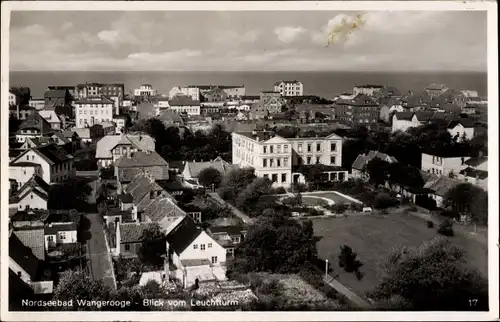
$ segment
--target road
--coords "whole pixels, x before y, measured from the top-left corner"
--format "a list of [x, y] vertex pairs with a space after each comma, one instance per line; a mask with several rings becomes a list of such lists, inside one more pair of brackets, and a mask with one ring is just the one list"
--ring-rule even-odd
[[99, 215], [97, 214], [86, 214], [87, 219], [90, 221], [90, 226], [89, 230], [91, 237], [86, 241], [87, 249], [87, 256], [90, 262], [91, 274], [94, 279], [102, 279], [105, 284], [113, 288], [116, 288], [114, 275], [111, 257], [109, 253], [109, 248], [107, 247], [103, 228], [103, 224]]

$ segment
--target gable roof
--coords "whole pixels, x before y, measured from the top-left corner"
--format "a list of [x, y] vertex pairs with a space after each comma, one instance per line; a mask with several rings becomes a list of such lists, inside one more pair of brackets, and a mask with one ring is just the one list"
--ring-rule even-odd
[[21, 130], [30, 129], [35, 129], [39, 131], [43, 134], [50, 134], [54, 133], [54, 131], [51, 126], [50, 123], [37, 112], [35, 113], [29, 114], [25, 120], [20, 124], [18, 132], [19, 134]]
[[141, 242], [144, 231], [154, 226], [156, 223], [148, 223], [143, 222], [139, 223], [119, 223], [120, 233], [120, 243], [132, 243]]
[[219, 158], [208, 162], [186, 162], [185, 168], [186, 167], [187, 167], [192, 177], [197, 178], [202, 171], [209, 168], [213, 168], [220, 172], [222, 175], [226, 172], [231, 169], [231, 168], [230, 164], [223, 160]]
[[67, 154], [65, 150], [54, 143], [49, 144], [27, 150], [22, 153], [10, 162], [13, 164], [18, 162], [17, 161], [22, 159], [24, 155], [31, 151], [41, 156], [45, 161], [51, 165], [60, 164], [69, 160], [73, 158], [73, 156]]
[[461, 118], [457, 120], [452, 120], [448, 125], [448, 129], [451, 129], [460, 124], [465, 128], [474, 128], [474, 122], [472, 119], [466, 118]]
[[120, 135], [107, 135], [102, 138], [97, 142], [96, 151], [96, 158], [112, 158], [112, 149], [120, 144], [127, 145], [132, 145], [140, 151], [154, 151], [155, 147], [155, 141], [152, 137], [147, 134], [122, 134]]
[[164, 111], [158, 117], [159, 120], [163, 122], [167, 122], [178, 123], [183, 124], [184, 122], [181, 116], [177, 113], [171, 110], [168, 109]]
[[49, 224], [44, 227], [44, 231], [45, 235], [54, 235], [58, 232], [65, 231], [76, 231], [77, 229], [77, 223], [55, 223], [53, 224]]
[[483, 180], [487, 178], [488, 178], [488, 171], [481, 170], [475, 169], [471, 167], [468, 167], [460, 171], [460, 174], [465, 175], [463, 176], [475, 178]]
[[36, 226], [34, 227], [30, 227], [26, 229], [18, 229], [14, 230], [14, 234], [21, 240], [23, 244], [31, 249], [36, 257], [41, 260], [45, 260], [45, 237], [44, 230], [43, 226]]
[[189, 216], [185, 216], [168, 234], [166, 239], [171, 249], [174, 250], [177, 255], [179, 255], [186, 249], [187, 249], [191, 244], [203, 231], [201, 228], [197, 227], [193, 219]]
[[150, 220], [154, 222], [158, 222], [162, 220], [167, 217], [177, 217], [187, 215], [180, 207], [178, 207], [172, 199], [172, 197], [161, 197], [155, 199], [148, 207], [144, 209], [144, 216], [147, 216]]
[[46, 98], [62, 98], [64, 99], [68, 95], [68, 91], [65, 89], [50, 89], [45, 91], [44, 96]]
[[444, 176], [439, 176], [437, 179], [431, 180], [426, 183], [425, 182], [424, 188], [432, 189], [436, 195], [443, 197], [444, 197], [447, 192], [454, 187], [462, 183], [463, 182]]
[[168, 164], [159, 154], [154, 151], [137, 151], [130, 156], [126, 155], [120, 158], [116, 163], [116, 167], [122, 168], [127, 167], [138, 167], [161, 166], [168, 166]]
[[198, 106], [200, 105], [200, 101], [196, 100], [193, 100], [190, 96], [186, 95], [176, 95], [176, 96], [169, 100], [169, 104], [171, 107], [180, 106]]
[[476, 167], [488, 161], [488, 157], [487, 156], [483, 156], [481, 157], [475, 157], [468, 159], [470, 160], [465, 161], [465, 164], [472, 167]]
[[159, 190], [163, 191], [163, 188], [156, 183], [154, 179], [144, 173], [138, 173], [132, 180], [125, 188], [126, 193], [132, 195], [133, 203], [137, 205], [147, 194], [154, 190], [158, 191]]
[[212, 234], [215, 234], [226, 233], [231, 236], [234, 235], [240, 235], [243, 231], [247, 231], [249, 229], [242, 225], [230, 225], [228, 226], [218, 226], [210, 227], [209, 230]]
[[[56, 132], [55, 132], [53, 136], [57, 137], [60, 140], [64, 143], [69, 143], [71, 142], [70, 139], [67, 138], [62, 132], [58, 131]], [[71, 135], [70, 138], [72, 137]]]
[[30, 248], [23, 244], [21, 240], [15, 234], [11, 232], [9, 240], [9, 257], [13, 259], [17, 264], [27, 272], [32, 280], [36, 280], [39, 265], [39, 261]]
[[363, 170], [364, 166], [374, 159], [377, 158], [390, 163], [398, 163], [397, 159], [387, 154], [378, 151], [370, 150], [367, 155], [363, 154], [359, 154], [355, 160], [352, 165], [352, 168], [358, 170]]
[[28, 186], [32, 187], [36, 187], [40, 189], [44, 192], [48, 194], [48, 193], [50, 189], [50, 184], [49, 184], [41, 177], [37, 175], [33, 175], [30, 179], [19, 188], [19, 191], [21, 191], [28, 187]]
[[412, 118], [414, 114], [413, 112], [397, 112], [393, 115], [398, 119], [396, 120], [405, 120], [410, 121]]

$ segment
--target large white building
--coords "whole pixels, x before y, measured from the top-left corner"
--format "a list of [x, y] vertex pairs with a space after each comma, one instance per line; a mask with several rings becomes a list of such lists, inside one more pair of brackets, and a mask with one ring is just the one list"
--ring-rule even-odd
[[77, 128], [81, 128], [88, 127], [104, 122], [111, 122], [113, 118], [114, 103], [116, 102], [103, 96], [98, 98], [92, 99], [94, 98], [82, 99], [74, 102], [75, 110], [76, 120], [75, 124]]
[[303, 182], [304, 178], [300, 173], [294, 171], [298, 166], [320, 164], [330, 166], [332, 171], [328, 170], [328, 180], [339, 180], [343, 181], [348, 179], [346, 170], [341, 169], [342, 151], [342, 138], [334, 134], [325, 137], [297, 138], [284, 138], [276, 135], [272, 132], [266, 131], [256, 131], [252, 132], [233, 132], [232, 137], [233, 150], [232, 157], [232, 162], [242, 167], [254, 167], [256, 176], [261, 177], [269, 178], [275, 186], [281, 186], [286, 187], [293, 183]]
[[282, 96], [290, 97], [291, 96], [303, 96], [303, 83], [299, 81], [294, 80], [292, 81], [284, 81], [278, 82], [274, 84], [274, 90], [275, 92], [279, 92]]
[[169, 99], [173, 99], [175, 96], [180, 95], [185, 95], [191, 97], [192, 100], [199, 101], [200, 99], [200, 89], [197, 87], [183, 87], [177, 86], [172, 88], [169, 92]]
[[149, 84], [144, 84], [139, 87], [140, 88], [134, 89], [134, 96], [140, 96], [144, 97], [155, 96], [157, 95], [157, 90], [152, 88], [153, 87]]

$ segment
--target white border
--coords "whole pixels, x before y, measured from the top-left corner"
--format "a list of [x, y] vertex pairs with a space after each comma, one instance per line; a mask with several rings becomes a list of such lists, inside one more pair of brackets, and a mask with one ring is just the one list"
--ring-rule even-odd
[[[467, 1], [385, 1], [369, 2], [365, 1], [315, 2], [310, 1], [292, 2], [275, 1], [263, 2], [160, 2], [144, 1], [132, 2], [110, 1], [63, 1], [57, 2], [34, 1], [12, 2], [1, 3], [1, 95], [2, 99], [1, 110], [1, 130], [6, 131], [8, 127], [8, 107], [4, 98], [8, 97], [9, 61], [9, 37], [10, 11], [18, 10], [67, 11], [130, 11], [163, 10], [175, 11], [186, 10], [209, 11], [221, 10], [230, 11], [256, 10], [289, 11], [303, 10], [312, 11], [318, 10], [351, 11], [380, 11], [384, 10], [419, 11], [425, 10], [444, 11], [488, 11], [488, 99], [490, 108], [489, 115], [489, 138], [492, 143], [489, 147], [490, 198], [488, 243], [489, 247], [489, 291], [490, 311], [485, 313], [461, 312], [243, 312], [127, 312], [123, 313], [113, 312], [64, 313], [60, 312], [33, 312], [9, 313], [7, 305], [8, 291], [7, 278], [1, 278], [1, 320], [14, 321], [58, 321], [81, 320], [96, 321], [113, 320], [162, 321], [166, 320], [183, 321], [301, 321], [360, 321], [364, 320], [391, 321], [413, 320], [428, 321], [444, 320], [453, 321], [485, 321], [498, 319], [498, 262], [498, 230], [499, 226], [498, 188], [498, 150], [497, 140], [498, 136], [498, 58], [497, 2]], [[8, 225], [8, 184], [1, 184], [2, 211], [1, 222], [1, 264], [7, 263]], [[1, 135], [2, 156], [1, 161], [1, 179], [5, 181], [8, 176], [8, 135]], [[1, 265], [1, 276], [8, 276], [8, 265]]]

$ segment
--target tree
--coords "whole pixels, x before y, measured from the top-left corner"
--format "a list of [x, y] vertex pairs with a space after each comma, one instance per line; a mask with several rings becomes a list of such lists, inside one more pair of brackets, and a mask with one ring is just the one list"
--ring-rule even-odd
[[318, 238], [314, 236], [312, 224], [310, 221], [300, 222], [280, 216], [266, 212], [267, 217], [261, 217], [257, 222], [249, 231], [245, 239], [235, 251], [235, 260], [228, 269], [230, 275], [236, 275], [244, 273], [253, 272], [294, 273], [299, 272], [301, 268], [308, 263], [313, 263], [317, 255], [317, 250], [316, 245]]
[[92, 189], [88, 183], [81, 179], [70, 178], [63, 182], [63, 183], [51, 185], [49, 192], [48, 201], [48, 209], [81, 209], [86, 204], [88, 197], [92, 194]]
[[469, 183], [463, 183], [455, 186], [447, 192], [444, 198], [444, 203], [445, 207], [449, 207], [454, 211], [460, 214], [469, 217], [472, 221], [483, 225], [487, 225], [488, 219], [488, 196], [487, 192], [480, 188]]
[[86, 306], [80, 306], [76, 300], [76, 299], [85, 300], [109, 300], [111, 289], [105, 285], [101, 280], [95, 280], [93, 279], [82, 271], [78, 270], [69, 270], [62, 273], [60, 280], [54, 290], [53, 296], [53, 300], [60, 300], [65, 301], [73, 299], [74, 307], [61, 307], [58, 309], [69, 310], [92, 310], [101, 309], [103, 308], [98, 308]]
[[[488, 310], [488, 291], [487, 280], [478, 273], [467, 266], [464, 257], [464, 251], [442, 237], [438, 237], [430, 241], [424, 243], [418, 248], [398, 248], [393, 250], [383, 265], [386, 269], [383, 280], [369, 296], [377, 300], [387, 300], [394, 296], [400, 296], [411, 306], [411, 310], [426, 311], [435, 311], [454, 310], [461, 311], [469, 309], [474, 310]], [[477, 299], [477, 305], [473, 306], [468, 305], [470, 299]]]
[[255, 178], [245, 189], [238, 194], [236, 201], [236, 207], [246, 208], [250, 205], [254, 205], [258, 201], [261, 196], [268, 194], [271, 190], [272, 183], [269, 179], [265, 178]]
[[209, 168], [203, 169], [200, 173], [198, 179], [200, 184], [201, 184], [206, 187], [212, 187], [213, 184], [217, 189], [219, 187], [222, 179], [222, 175], [221, 174], [217, 169], [211, 167]]
[[365, 165], [365, 170], [371, 183], [377, 185], [383, 185], [389, 178], [390, 163], [386, 161], [379, 158], [374, 158]]
[[116, 306], [112, 306], [105, 309], [115, 311], [148, 311], [150, 307], [143, 305], [143, 299], [152, 299], [155, 297], [149, 297], [145, 296], [142, 292], [143, 288], [135, 287], [120, 287], [120, 288], [111, 292], [110, 296], [110, 300], [124, 302], [129, 301], [131, 305]]
[[447, 218], [448, 219], [443, 220], [439, 226], [438, 231], [439, 234], [446, 236], [452, 236], [454, 235], [453, 228], [453, 224], [451, 220]]
[[347, 245], [344, 245], [340, 246], [341, 251], [339, 255], [338, 256], [338, 262], [339, 266], [345, 270], [345, 271], [350, 273], [359, 271], [359, 268], [363, 265], [360, 261], [356, 259], [357, 255], [357, 253], [353, 252], [352, 248]]
[[156, 265], [160, 265], [164, 262], [161, 256], [166, 254], [166, 248], [165, 241], [166, 237], [165, 233], [157, 223], [155, 223], [143, 231], [141, 238], [141, 246], [139, 249], [139, 258], [142, 262], [146, 264]]
[[219, 190], [219, 194], [224, 200], [235, 201], [235, 200], [239, 193], [241, 191], [245, 188], [256, 178], [255, 174], [255, 170], [252, 168], [242, 168], [233, 170], [223, 176]]

